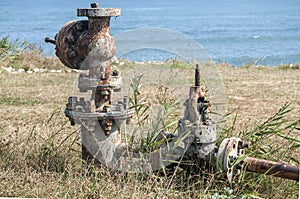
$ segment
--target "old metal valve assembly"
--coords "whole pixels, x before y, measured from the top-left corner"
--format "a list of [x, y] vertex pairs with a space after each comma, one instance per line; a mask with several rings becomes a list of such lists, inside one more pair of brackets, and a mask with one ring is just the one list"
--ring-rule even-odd
[[112, 70], [111, 64], [116, 52], [116, 47], [114, 38], [110, 34], [110, 17], [121, 15], [121, 9], [117, 8], [99, 8], [98, 3], [92, 3], [90, 8], [77, 10], [77, 15], [88, 17], [88, 20], [71, 21], [65, 24], [53, 40], [46, 38], [45, 41], [55, 44], [56, 54], [63, 64], [72, 69], [84, 70], [88, 70], [88, 74], [80, 74], [78, 82], [78, 87], [81, 93], [91, 91], [91, 95], [90, 99], [78, 98], [74, 96], [69, 97], [64, 114], [69, 118], [71, 125], [80, 124], [82, 141], [83, 159], [92, 154], [97, 154], [98, 149], [96, 141], [100, 142], [110, 136], [117, 136], [124, 121], [129, 122], [134, 112], [129, 107], [129, 101], [127, 95], [116, 102], [112, 101], [113, 93], [120, 91], [122, 84], [122, 79], [121, 72], [117, 69]]
[[[120, 70], [112, 67], [116, 51], [115, 39], [110, 34], [110, 17], [121, 15], [121, 8], [100, 8], [98, 3], [93, 3], [90, 8], [77, 10], [77, 16], [82, 17], [88, 17], [88, 20], [82, 20], [70, 21], [63, 26], [53, 40], [46, 37], [45, 41], [55, 45], [56, 54], [63, 64], [72, 69], [89, 71], [85, 74], [80, 74], [78, 81], [78, 88], [80, 92], [85, 93], [90, 92], [90, 98], [86, 98], [74, 96], [69, 97], [65, 112], [72, 125], [80, 125], [82, 144], [82, 151], [83, 159], [93, 159], [102, 165], [112, 168], [125, 168], [124, 164], [128, 162], [128, 143], [122, 143], [120, 136], [124, 122], [129, 123], [135, 112], [130, 104], [129, 96], [123, 96], [122, 99], [113, 100], [113, 94], [122, 90], [122, 78]], [[184, 103], [185, 108], [184, 115], [178, 122], [177, 133], [172, 134], [164, 132], [161, 133], [163, 138], [167, 138], [164, 147], [146, 157], [138, 153], [134, 155], [135, 161], [129, 167], [145, 164], [135, 160], [146, 158], [152, 166], [152, 171], [160, 168], [162, 161], [167, 167], [172, 160], [185, 159], [196, 159], [200, 164], [204, 162], [218, 171], [225, 172], [228, 180], [232, 181], [234, 177], [240, 174], [243, 168], [251, 172], [262, 173], [299, 181], [299, 167], [245, 156], [245, 150], [250, 145], [237, 137], [224, 139], [219, 147], [216, 146], [217, 136], [217, 124], [209, 115], [209, 110], [211, 103], [206, 96], [206, 88], [200, 85], [200, 67], [196, 64], [195, 73], [195, 84], [189, 89], [189, 97]], [[182, 144], [178, 144], [178, 139], [182, 139]]]

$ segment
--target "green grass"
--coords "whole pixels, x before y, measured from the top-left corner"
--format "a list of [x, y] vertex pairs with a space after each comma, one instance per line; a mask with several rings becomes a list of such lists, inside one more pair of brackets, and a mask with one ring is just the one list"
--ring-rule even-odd
[[5, 58], [15, 59], [19, 58], [20, 54], [22, 54], [22, 53], [28, 45], [26, 41], [22, 42], [21, 42], [18, 40], [16, 40], [12, 42], [10, 41], [8, 36], [3, 38], [0, 41], [0, 60], [7, 59]]

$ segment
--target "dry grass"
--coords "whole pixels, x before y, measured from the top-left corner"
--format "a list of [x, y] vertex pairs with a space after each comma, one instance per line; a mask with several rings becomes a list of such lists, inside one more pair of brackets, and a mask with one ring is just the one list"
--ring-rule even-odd
[[[256, 196], [267, 198], [297, 198], [298, 183], [264, 176], [258, 179], [257, 175], [247, 174], [246, 180], [236, 185], [232, 186], [225, 182], [216, 179], [214, 175], [200, 173], [195, 170], [191, 175], [180, 169], [174, 179], [170, 177], [156, 174], [147, 175], [133, 174], [117, 174], [113, 176], [104, 168], [95, 169], [94, 174], [88, 178], [81, 175], [80, 141], [76, 128], [70, 126], [63, 112], [68, 96], [72, 94], [77, 73], [44, 73], [22, 74], [8, 74], [3, 71], [0, 75], [0, 113], [1, 117], [0, 130], [0, 196], [59, 198], [154, 198], [162, 197], [171, 198], [211, 198], [215, 193], [219, 193], [230, 198], [235, 198], [242, 195], [246, 195], [250, 198]], [[290, 102], [294, 110], [288, 114], [289, 120], [299, 119], [300, 105], [300, 69], [259, 68], [251, 67], [236, 68], [226, 65], [219, 65], [218, 68], [224, 80], [228, 102], [228, 109], [232, 114], [225, 125], [230, 126], [236, 113], [238, 117], [234, 130], [230, 131], [230, 135], [242, 134], [262, 121], [270, 117], [286, 102]], [[292, 154], [299, 162], [299, 153]], [[28, 58], [28, 63], [38, 64]], [[38, 62], [39, 65], [45, 66], [45, 62]], [[53, 63], [57, 64], [57, 60], [47, 63]], [[249, 178], [255, 176], [255, 181]], [[300, 135], [293, 135], [299, 139]]]
[[226, 86], [226, 90], [230, 113], [231, 112], [237, 113], [242, 119], [239, 123], [243, 122], [248, 119], [255, 123], [269, 117], [273, 114], [286, 102], [292, 103], [294, 110], [290, 117], [299, 118], [300, 104], [300, 91], [299, 87], [300, 83], [300, 69], [284, 69], [265, 67], [251, 67], [233, 68], [229, 66], [220, 66], [219, 68], [223, 77]]
[[55, 57], [46, 57], [40, 47], [30, 44], [26, 42], [20, 42], [19, 40], [11, 41], [8, 36], [4, 38], [0, 39], [0, 67], [12, 68], [16, 70], [20, 69], [24, 69], [26, 71], [31, 71], [36, 68], [43, 69], [47, 68], [48, 69], [59, 69], [63, 70], [65, 69], [62, 63]]

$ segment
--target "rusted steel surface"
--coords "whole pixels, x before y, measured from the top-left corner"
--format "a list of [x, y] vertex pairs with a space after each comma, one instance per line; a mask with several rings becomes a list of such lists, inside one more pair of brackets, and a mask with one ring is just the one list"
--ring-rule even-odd
[[287, 179], [295, 180], [299, 181], [299, 167], [297, 166], [282, 163], [265, 160], [249, 157], [248, 157], [244, 159], [244, 163], [246, 164], [246, 170], [252, 172], [263, 174], [270, 175]]
[[73, 69], [81, 69], [83, 70], [90, 69], [93, 75], [97, 77], [97, 73], [93, 73], [101, 68], [105, 70], [108, 64], [104, 62], [110, 62], [110, 59], [115, 55], [116, 49], [115, 40], [110, 34], [110, 17], [115, 16], [119, 16], [121, 13], [121, 9], [117, 8], [98, 8], [98, 3], [92, 3], [91, 8], [83, 9], [78, 9], [77, 12], [78, 16], [87, 16], [89, 20], [71, 21], [64, 25], [56, 36], [54, 40], [46, 38], [45, 41], [56, 45], [56, 54], [64, 65]]

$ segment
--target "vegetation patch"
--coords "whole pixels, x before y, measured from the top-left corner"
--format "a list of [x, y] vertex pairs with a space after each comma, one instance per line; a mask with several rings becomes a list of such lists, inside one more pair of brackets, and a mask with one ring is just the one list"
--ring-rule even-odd
[[[72, 93], [77, 76], [73, 73], [66, 73], [54, 74], [50, 73], [20, 74], [16, 75], [0, 73], [1, 86], [0, 105], [1, 121], [0, 128], [0, 197], [77, 198], [222, 198], [298, 198], [298, 192], [299, 182], [246, 172], [232, 185], [220, 177], [218, 173], [211, 172], [213, 168], [202, 169], [195, 161], [176, 168], [168, 173], [135, 174], [131, 173], [112, 173], [106, 168], [92, 166], [92, 174], [88, 177], [82, 175], [81, 142], [78, 127], [70, 126], [68, 120], [64, 115], [64, 109], [68, 98]], [[223, 126], [219, 133], [219, 142], [226, 137], [237, 136], [251, 142], [252, 146], [247, 152], [248, 156], [257, 157], [299, 165], [300, 149], [299, 124], [300, 100], [300, 70], [285, 68], [267, 68], [247, 67], [235, 68], [227, 64], [218, 64], [217, 67], [223, 78], [228, 102], [228, 114], [225, 118]], [[154, 89], [153, 102], [160, 103], [168, 115], [160, 124], [169, 124], [169, 131], [174, 130], [171, 122], [181, 115], [177, 102], [172, 97], [166, 88]], [[26, 48], [17, 53], [28, 53], [27, 60], [32, 69], [40, 66], [47, 67], [53, 66], [52, 62], [39, 62], [43, 60], [48, 60], [57, 58], [39, 57], [33, 56], [35, 52]], [[13, 52], [12, 47], [6, 47], [10, 43], [6, 43], [1, 49], [1, 55], [0, 66], [6, 67], [11, 64], [8, 52]], [[139, 122], [144, 122], [147, 105], [135, 107], [139, 113]], [[140, 104], [139, 100], [143, 101], [143, 93], [138, 93], [139, 88], [137, 87], [131, 101]], [[125, 61], [124, 66], [128, 64], [128, 70], [141, 65]], [[144, 144], [146, 150], [154, 146], [149, 138]], [[186, 66], [175, 66], [179, 73]], [[13, 61], [24, 62], [21, 55]], [[185, 77], [190, 78], [195, 74], [192, 70], [190, 76]], [[133, 82], [132, 86], [138, 86], [138, 82]], [[182, 93], [188, 92], [188, 87]], [[153, 68], [158, 66], [154, 63]]]
[[14, 97], [8, 96], [1, 94], [0, 95], [0, 106], [25, 106], [23, 105], [31, 106], [38, 105], [46, 102], [41, 101], [43, 100], [33, 99], [18, 97]]

